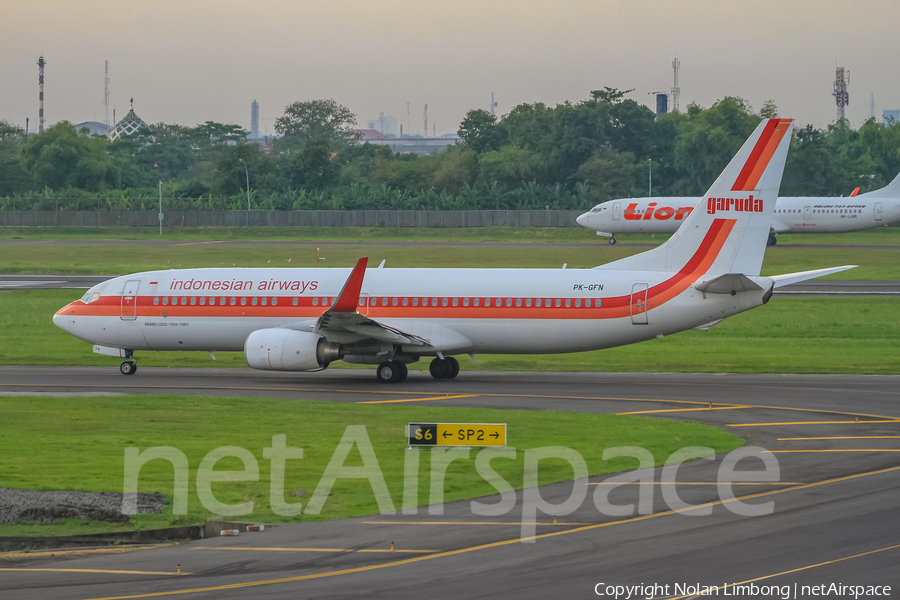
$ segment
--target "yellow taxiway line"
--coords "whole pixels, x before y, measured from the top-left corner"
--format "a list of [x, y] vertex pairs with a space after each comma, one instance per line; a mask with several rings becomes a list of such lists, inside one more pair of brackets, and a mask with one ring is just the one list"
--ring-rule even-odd
[[846, 421], [818, 421], [796, 422], [755, 423], [729, 424], [728, 427], [746, 427], [769, 426], [805, 425], [821, 425], [844, 424], [861, 424], [884, 423], [900, 423], [899, 419], [892, 419], [890, 420], [868, 420]]
[[443, 396], [420, 398], [409, 398], [388, 400], [366, 401], [357, 402], [357, 404], [384, 404], [395, 403], [416, 402], [438, 400], [449, 400], [453, 399], [475, 397], [480, 396], [480, 394], [465, 394], [461, 395], [455, 395], [451, 396], [447, 395]]
[[197, 550], [220, 550], [243, 551], [272, 552], [310, 552], [333, 553], [349, 553], [353, 552], [362, 553], [433, 553], [439, 551], [435, 550], [387, 549], [349, 549], [327, 548], [274, 548], [236, 547], [224, 546], [222, 547], [197, 547], [192, 549]]
[[119, 574], [152, 575], [172, 576], [185, 575], [189, 575], [190, 573], [147, 571], [113, 570], [83, 569], [44, 568], [0, 568], [0, 571], [40, 572], [84, 573]]
[[[716, 482], [643, 482], [639, 481], [625, 482], [607, 482], [589, 482], [588, 485], [682, 485], [705, 486], [715, 486], [720, 485]], [[804, 485], [802, 482], [731, 482], [727, 485], [740, 486], [753, 486]]]
[[701, 411], [724, 410], [743, 409], [750, 408], [749, 406], [741, 405], [729, 405], [727, 406], [708, 407], [681, 409], [666, 409], [642, 411], [626, 412], [614, 413], [618, 415], [634, 415], [659, 413], [680, 412]]
[[792, 441], [815, 440], [828, 440], [851, 439], [900, 439], [900, 436], [833, 436], [831, 437], [808, 437], [786, 438], [776, 438], [780, 441]]

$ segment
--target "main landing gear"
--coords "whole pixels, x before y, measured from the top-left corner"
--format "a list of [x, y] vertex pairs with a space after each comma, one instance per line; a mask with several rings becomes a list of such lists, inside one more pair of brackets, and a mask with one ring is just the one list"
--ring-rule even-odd
[[137, 366], [135, 362], [131, 360], [126, 360], [121, 363], [120, 368], [120, 372], [124, 375], [132, 375], [137, 371]]
[[[382, 383], [399, 383], [407, 380], [408, 370], [407, 365], [399, 361], [393, 360], [381, 363], [378, 367], [376, 373], [378, 381]], [[458, 361], [452, 357], [445, 357], [444, 359], [436, 358], [430, 363], [429, 370], [433, 378], [438, 379], [453, 379], [459, 374], [460, 368]]]
[[769, 234], [767, 242], [767, 246], [775, 246], [777, 242], [776, 236], [773, 234]]
[[447, 357], [445, 358], [436, 358], [430, 363], [429, 370], [433, 378], [438, 379], [454, 379], [459, 373], [460, 368], [458, 361], [452, 357]]
[[408, 369], [405, 363], [397, 361], [385, 361], [379, 365], [376, 373], [378, 381], [382, 383], [398, 383], [406, 380], [408, 373]]

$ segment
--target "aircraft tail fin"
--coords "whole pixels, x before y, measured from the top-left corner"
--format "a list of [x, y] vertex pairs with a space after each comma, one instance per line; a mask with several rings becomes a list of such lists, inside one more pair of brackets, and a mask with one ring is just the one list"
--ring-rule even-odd
[[889, 198], [900, 198], [900, 172], [886, 187], [863, 194], [866, 196], [875, 196]]
[[679, 272], [688, 270], [699, 277], [707, 273], [713, 277], [730, 273], [739, 273], [749, 276], [759, 275], [773, 217], [774, 210], [791, 136], [792, 120], [772, 118], [763, 120], [673, 236], [665, 243], [652, 250], [598, 267], [604, 269], [649, 270]]

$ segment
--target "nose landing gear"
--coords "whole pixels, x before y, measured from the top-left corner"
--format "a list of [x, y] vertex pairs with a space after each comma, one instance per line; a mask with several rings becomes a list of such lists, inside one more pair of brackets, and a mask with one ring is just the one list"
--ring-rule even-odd
[[137, 366], [135, 362], [131, 360], [126, 360], [121, 363], [120, 368], [120, 372], [124, 375], [132, 375], [137, 371]]
[[608, 243], [611, 245], [615, 245], [617, 240], [616, 239], [614, 235], [609, 238]]

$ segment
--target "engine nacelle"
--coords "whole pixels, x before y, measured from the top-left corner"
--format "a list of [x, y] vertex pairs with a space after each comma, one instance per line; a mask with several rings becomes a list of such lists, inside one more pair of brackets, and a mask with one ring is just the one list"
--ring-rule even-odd
[[245, 341], [244, 353], [249, 366], [256, 369], [283, 371], [309, 371], [320, 370], [326, 367], [330, 361], [340, 358], [337, 345], [328, 343], [318, 334], [279, 328], [259, 330], [252, 332]]

